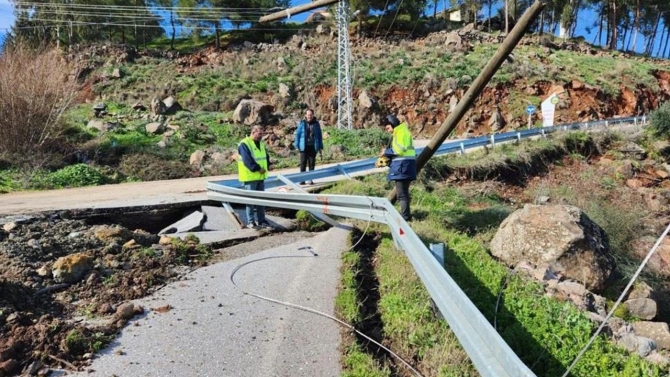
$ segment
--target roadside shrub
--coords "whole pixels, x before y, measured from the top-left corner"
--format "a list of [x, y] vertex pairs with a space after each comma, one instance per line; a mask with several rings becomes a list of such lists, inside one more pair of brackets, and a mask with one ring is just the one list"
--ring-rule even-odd
[[343, 146], [348, 157], [372, 157], [377, 156], [381, 148], [387, 146], [391, 136], [381, 128], [360, 129], [350, 130], [325, 127], [324, 132], [328, 133], [329, 137], [324, 139], [324, 148], [327, 154], [333, 146]]
[[77, 329], [74, 329], [67, 333], [67, 334], [63, 341], [63, 348], [69, 352], [73, 354], [82, 354], [88, 350], [89, 346], [86, 338], [82, 332]]
[[64, 113], [72, 104], [76, 96], [76, 83], [66, 76], [70, 70], [68, 64], [57, 50], [43, 51], [35, 51], [21, 45], [17, 45], [6, 49], [0, 57], [0, 152], [18, 153], [28, 155], [39, 149], [44, 149], [55, 145], [61, 133], [61, 120]]
[[298, 224], [298, 228], [302, 230], [313, 232], [325, 231], [329, 226], [323, 222], [317, 219], [307, 211], [299, 210], [296, 215], [296, 219]]
[[81, 163], [79, 164], [71, 165], [47, 175], [44, 180], [44, 185], [48, 188], [76, 187], [100, 185], [108, 182], [107, 177], [100, 171], [97, 168]]
[[651, 113], [650, 120], [649, 128], [653, 135], [660, 138], [670, 139], [670, 100], [659, 107], [659, 108]]

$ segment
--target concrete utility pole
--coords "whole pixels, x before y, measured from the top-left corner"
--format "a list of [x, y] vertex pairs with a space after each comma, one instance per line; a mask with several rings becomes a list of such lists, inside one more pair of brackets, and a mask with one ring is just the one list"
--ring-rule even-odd
[[[536, 0], [526, 11], [515, 26], [507, 36], [502, 44], [459, 102], [455, 109], [442, 124], [437, 132], [423, 151], [417, 158], [417, 170], [420, 171], [427, 162], [434, 154], [439, 147], [456, 127], [465, 114], [518, 43], [525, 33], [528, 27], [540, 13], [546, 4], [543, 0]], [[396, 193], [394, 189], [388, 196], [389, 201], [395, 201], [396, 197]]]
[[314, 9], [326, 6], [333, 4], [338, 3], [339, 0], [319, 0], [311, 3], [298, 6], [277, 12], [261, 17], [259, 20], [260, 23], [275, 21], [280, 20], [284, 18], [289, 17]]

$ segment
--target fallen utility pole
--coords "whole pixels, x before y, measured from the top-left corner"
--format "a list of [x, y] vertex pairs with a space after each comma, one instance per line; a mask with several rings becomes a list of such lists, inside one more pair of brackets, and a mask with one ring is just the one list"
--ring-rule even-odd
[[[427, 162], [455, 128], [468, 110], [522, 38], [530, 24], [535, 20], [545, 6], [545, 2], [541, 0], [536, 0], [526, 11], [499, 48], [470, 87], [458, 104], [455, 109], [442, 124], [434, 136], [417, 159], [417, 171], [421, 170]], [[396, 198], [396, 193], [394, 188], [386, 198], [393, 202]]]
[[340, 0], [320, 0], [314, 2], [290, 8], [277, 12], [261, 17], [259, 20], [260, 23], [276, 21], [281, 19], [302, 13], [313, 9], [331, 5], [336, 3]]

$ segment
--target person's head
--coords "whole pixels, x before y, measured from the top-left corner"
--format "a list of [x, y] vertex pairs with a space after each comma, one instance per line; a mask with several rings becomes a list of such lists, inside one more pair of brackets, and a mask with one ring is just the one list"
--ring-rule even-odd
[[400, 123], [400, 122], [396, 116], [392, 114], [389, 114], [386, 118], [385, 122], [385, 126], [384, 128], [387, 132], [392, 133], [394, 128], [401, 124]]
[[257, 125], [252, 127], [250, 137], [255, 141], [260, 141], [262, 138], [264, 134], [264, 128], [261, 126], [260, 126]]
[[313, 121], [315, 119], [313, 110], [309, 109], [308, 109], [305, 114], [305, 119], [309, 122]]

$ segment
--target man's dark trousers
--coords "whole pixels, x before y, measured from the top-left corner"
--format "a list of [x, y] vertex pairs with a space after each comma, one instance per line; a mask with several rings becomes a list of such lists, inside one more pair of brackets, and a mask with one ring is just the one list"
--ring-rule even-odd
[[310, 171], [315, 170], [316, 152], [314, 146], [306, 146], [304, 151], [300, 151], [300, 172], [304, 172], [306, 169], [308, 166]]
[[411, 221], [410, 202], [410, 196], [409, 189], [411, 180], [395, 180], [395, 186], [398, 200], [400, 204], [401, 216], [407, 221]]

